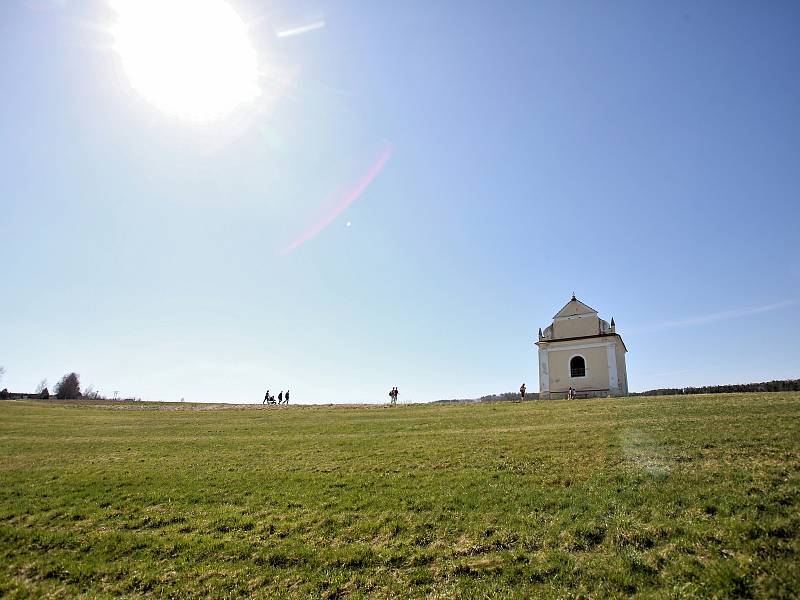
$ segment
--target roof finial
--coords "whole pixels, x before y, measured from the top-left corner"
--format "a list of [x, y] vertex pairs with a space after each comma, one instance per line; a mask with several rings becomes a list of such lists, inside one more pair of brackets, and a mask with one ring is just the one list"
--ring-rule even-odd
[[576, 299], [575, 292], [573, 291], [571, 299], [571, 301], [576, 301]]
[[541, 326], [538, 331], [538, 335], [540, 339], [543, 337]]

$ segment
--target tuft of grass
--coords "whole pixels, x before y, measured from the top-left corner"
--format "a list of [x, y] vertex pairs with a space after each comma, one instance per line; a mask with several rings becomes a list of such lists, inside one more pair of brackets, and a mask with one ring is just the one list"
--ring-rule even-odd
[[800, 393], [743, 394], [514, 403], [380, 407], [237, 407], [127, 403], [10, 401], [0, 403], [0, 594], [8, 598], [145, 596], [184, 597], [541, 597], [795, 598], [800, 584]]

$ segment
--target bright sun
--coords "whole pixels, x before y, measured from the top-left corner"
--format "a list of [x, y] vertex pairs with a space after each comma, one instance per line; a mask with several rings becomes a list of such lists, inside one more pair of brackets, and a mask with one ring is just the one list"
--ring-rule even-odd
[[259, 96], [257, 56], [249, 41], [245, 24], [229, 3], [223, 0], [109, 0], [118, 18], [112, 29], [115, 41], [114, 47], [119, 54], [131, 86], [150, 102], [165, 112], [196, 122], [209, 121], [223, 116]]

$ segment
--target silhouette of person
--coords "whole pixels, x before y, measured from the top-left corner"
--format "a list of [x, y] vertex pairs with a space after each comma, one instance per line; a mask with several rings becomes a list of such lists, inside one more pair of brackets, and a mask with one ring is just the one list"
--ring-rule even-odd
[[526, 390], [526, 386], [525, 383], [523, 383], [520, 388], [520, 395], [521, 401], [524, 401], [525, 397]]
[[393, 404], [396, 404], [399, 394], [398, 388], [395, 385], [394, 389], [394, 393]]
[[290, 392], [287, 388], [287, 390], [285, 394], [285, 404], [287, 404], [288, 406], [289, 400]]
[[282, 404], [283, 400], [283, 392], [281, 391], [278, 396], [278, 404]]
[[269, 390], [267, 390], [265, 394], [264, 399], [262, 402], [262, 405], [269, 401]]

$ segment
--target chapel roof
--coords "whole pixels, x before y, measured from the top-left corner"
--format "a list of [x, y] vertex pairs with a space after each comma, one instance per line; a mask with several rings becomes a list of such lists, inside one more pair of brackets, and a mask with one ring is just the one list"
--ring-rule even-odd
[[571, 300], [552, 318], [568, 317], [583, 314], [597, 314], [597, 311], [577, 299], [573, 293]]

